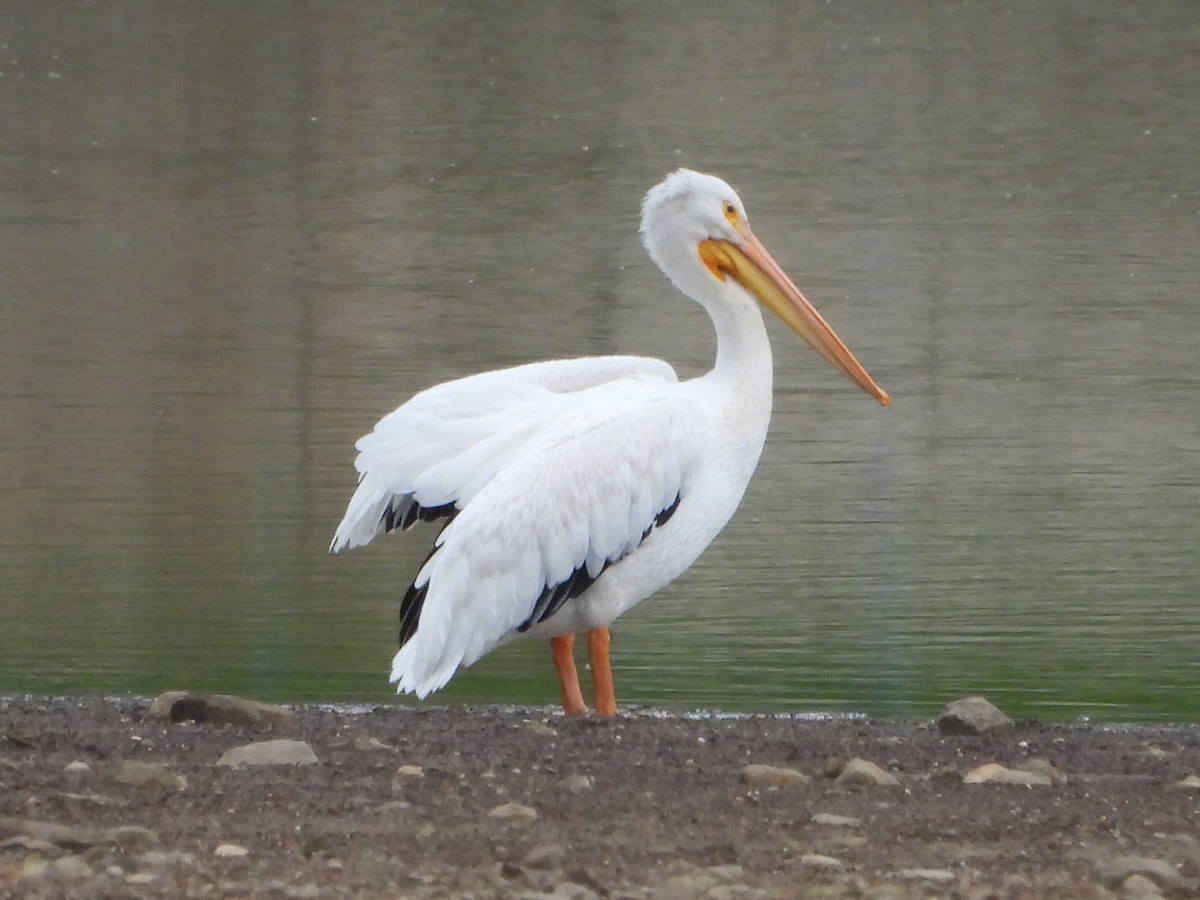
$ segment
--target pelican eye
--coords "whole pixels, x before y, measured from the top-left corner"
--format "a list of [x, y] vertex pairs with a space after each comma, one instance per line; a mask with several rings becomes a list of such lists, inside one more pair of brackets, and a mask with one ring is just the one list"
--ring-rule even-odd
[[740, 233], [742, 228], [740, 218], [737, 207], [731, 201], [725, 201], [723, 205], [723, 213], [728, 222]]

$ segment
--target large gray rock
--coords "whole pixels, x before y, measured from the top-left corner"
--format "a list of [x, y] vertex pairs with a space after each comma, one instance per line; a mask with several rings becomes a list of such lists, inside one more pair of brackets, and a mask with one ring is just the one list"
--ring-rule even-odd
[[212, 695], [194, 694], [182, 691], [170, 691], [160, 695], [153, 700], [145, 715], [146, 720], [159, 721], [209, 723], [266, 727], [287, 724], [295, 719], [295, 714], [286, 708], [229, 695]]
[[231, 766], [256, 765], [305, 765], [317, 763], [318, 759], [309, 744], [303, 741], [283, 739], [250, 743], [232, 748], [224, 753], [218, 761], [216, 765]]
[[1013, 721], [982, 696], [973, 696], [954, 701], [947, 705], [938, 720], [938, 728], [941, 733], [947, 735], [962, 735], [977, 736], [990, 733], [998, 733], [1010, 730], [1014, 727]]

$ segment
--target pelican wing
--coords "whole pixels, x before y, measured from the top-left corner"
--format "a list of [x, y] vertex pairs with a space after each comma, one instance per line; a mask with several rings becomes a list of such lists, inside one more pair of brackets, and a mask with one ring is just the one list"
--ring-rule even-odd
[[540, 362], [471, 376], [437, 385], [420, 393], [378, 422], [373, 431], [356, 442], [359, 483], [330, 545], [331, 553], [368, 544], [379, 532], [408, 528], [415, 522], [450, 515], [462, 507], [510, 461], [521, 456], [529, 442], [545, 432], [579, 392], [627, 378], [668, 384], [677, 380], [674, 370], [662, 360], [630, 356], [608, 356]]
[[581, 391], [570, 408], [560, 408], [555, 423], [524, 443], [520, 456], [512, 457], [472, 496], [438, 537], [435, 548], [417, 576], [405, 602], [408, 638], [394, 659], [392, 677], [400, 690], [424, 696], [444, 685], [459, 667], [469, 665], [511, 636], [545, 620], [633, 550], [683, 502], [705, 449], [706, 414], [689, 398], [661, 390], [665, 383], [627, 379]]

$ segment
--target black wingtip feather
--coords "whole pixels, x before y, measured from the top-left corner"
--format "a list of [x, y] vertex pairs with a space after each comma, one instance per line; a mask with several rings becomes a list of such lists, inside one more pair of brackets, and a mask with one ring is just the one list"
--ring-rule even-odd
[[443, 518], [452, 520], [459, 510], [454, 502], [430, 507], [421, 506], [410, 494], [393, 499], [382, 512], [380, 521], [387, 533], [397, 530], [406, 531], [418, 522], [432, 522]]
[[[529, 617], [516, 627], [516, 632], [525, 633], [535, 624], [540, 624], [555, 615], [567, 601], [578, 597], [591, 587], [604, 571], [623, 557], [606, 560], [597, 575], [589, 575], [585, 564], [578, 567], [560, 584], [545, 586], [534, 605]], [[410, 497], [404, 497], [398, 509], [393, 502], [384, 511], [382, 521], [387, 531], [410, 528], [417, 521], [434, 521], [441, 518], [452, 520], [459, 510], [453, 503], [432, 507], [422, 507]], [[401, 601], [399, 643], [402, 648], [417, 631], [422, 608], [428, 592], [429, 581], [421, 586], [410, 585]], [[682, 495], [677, 495], [671, 504], [658, 512], [642, 535], [643, 542], [654, 529], [665, 525], [677, 511]], [[436, 543], [422, 564], [421, 570], [438, 549]]]
[[[622, 557], [606, 560], [595, 576], [588, 574], [585, 564], [578, 567], [562, 582], [554, 586], [547, 585], [540, 594], [529, 617], [515, 629], [520, 633], [526, 632], [535, 624], [539, 624], [551, 618], [566, 602], [583, 594], [603, 573], [609, 566], [619, 561]], [[679, 507], [681, 495], [677, 495], [673, 502], [655, 515], [653, 522], [643, 532], [641, 540], [644, 541], [655, 528], [660, 527], [669, 521]]]

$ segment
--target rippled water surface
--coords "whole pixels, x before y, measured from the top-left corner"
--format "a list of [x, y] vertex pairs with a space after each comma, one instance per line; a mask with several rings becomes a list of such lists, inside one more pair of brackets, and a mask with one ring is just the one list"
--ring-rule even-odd
[[[712, 334], [702, 311], [676, 296], [639, 249], [636, 214], [644, 190], [679, 164], [720, 173], [740, 189], [758, 233], [896, 401], [885, 411], [849, 386], [784, 329], [775, 325], [776, 415], [760, 469], [738, 516], [691, 573], [617, 624], [614, 657], [621, 699], [670, 707], [929, 714], [953, 696], [982, 692], [1014, 713], [1048, 718], [1195, 719], [1200, 710], [1200, 195], [1200, 22], [1192, 2], [960, 4], [761, 3], [740, 10], [704, 3], [503, 6], [273, 3], [152, 5], [118, 2], [90, 5], [0, 3], [0, 499], [0, 692], [144, 692], [180, 686], [285, 699], [388, 701], [398, 599], [433, 537], [427, 530], [334, 558], [324, 552], [354, 483], [352, 442], [381, 415], [424, 386], [469, 372], [553, 356], [632, 351], [665, 357], [690, 376], [712, 365]], [[457, 677], [444, 702], [553, 702], [556, 689], [545, 645], [516, 643]]]

